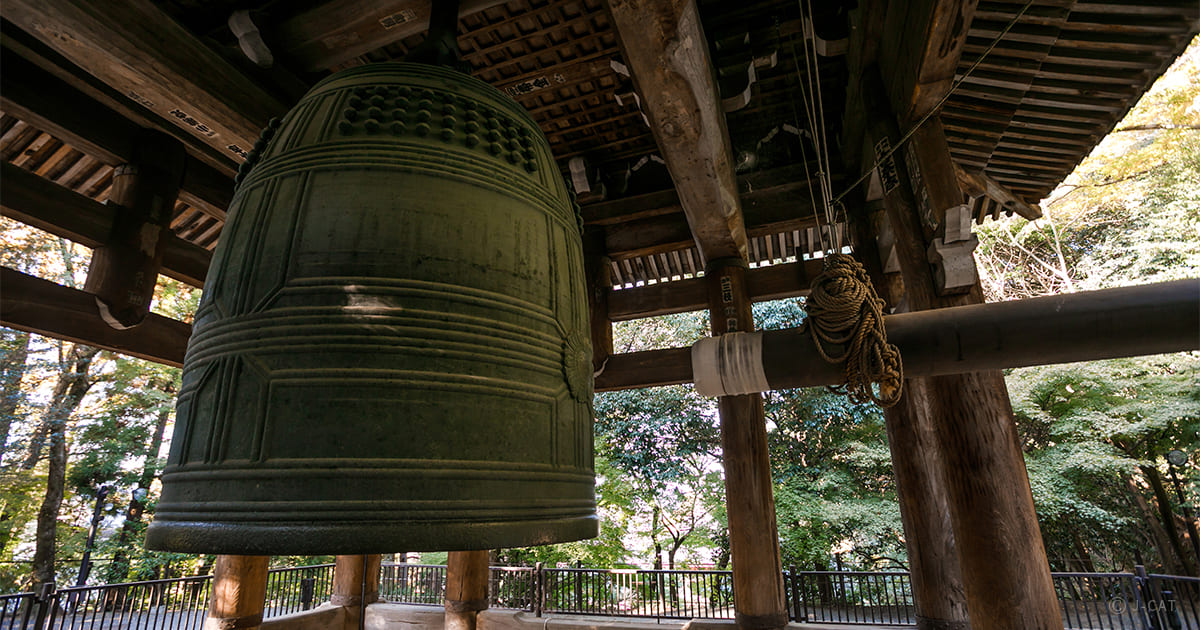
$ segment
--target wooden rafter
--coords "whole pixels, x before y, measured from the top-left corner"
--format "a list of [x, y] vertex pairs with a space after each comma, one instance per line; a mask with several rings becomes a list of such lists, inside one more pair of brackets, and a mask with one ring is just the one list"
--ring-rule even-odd
[[965, 168], [955, 163], [955, 170], [958, 181], [963, 191], [972, 197], [979, 197], [984, 196], [990, 199], [1008, 212], [1014, 212], [1030, 221], [1038, 219], [1042, 216], [1041, 208], [1036, 204], [1030, 204], [1016, 194], [1010, 189], [981, 170]]
[[[610, 291], [607, 297], [607, 309], [609, 317], [614, 321], [620, 321], [707, 309], [708, 287], [703, 277], [699, 277]], [[751, 269], [746, 272], [747, 291], [752, 302], [758, 302], [808, 295], [811, 278], [821, 272], [822, 264], [818, 258], [799, 262], [773, 265]]]
[[675, 186], [683, 210], [702, 257], [707, 261], [729, 257], [746, 258], [747, 237], [738, 196], [731, 149], [708, 47], [695, 2], [672, 0], [612, 0], [608, 5], [625, 61], [641, 96], [641, 105]]

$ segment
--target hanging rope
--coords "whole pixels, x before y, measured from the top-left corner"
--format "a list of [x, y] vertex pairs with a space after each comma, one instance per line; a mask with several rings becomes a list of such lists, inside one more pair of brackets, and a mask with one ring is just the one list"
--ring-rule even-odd
[[[849, 255], [837, 253], [824, 257], [823, 272], [814, 279], [806, 305], [808, 323], [819, 353], [828, 363], [845, 363], [846, 384], [831, 390], [848, 395], [852, 401], [860, 403], [872, 401], [885, 408], [895, 405], [902, 394], [903, 372], [899, 351], [894, 345], [888, 344], [883, 326], [883, 301], [877, 296], [863, 267]], [[879, 384], [879, 394], [875, 393], [873, 384]]]

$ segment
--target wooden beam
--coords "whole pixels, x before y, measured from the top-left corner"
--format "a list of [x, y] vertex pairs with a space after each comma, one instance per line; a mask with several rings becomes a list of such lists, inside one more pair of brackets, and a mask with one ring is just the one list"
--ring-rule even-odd
[[127, 0], [117, 3], [97, 3], [84, 0], [12, 0], [5, 3], [3, 16], [77, 65], [138, 102], [152, 112], [236, 160], [251, 147], [270, 119], [287, 111], [284, 100], [263, 88], [260, 83], [240, 70], [175, 21], [150, 0]]
[[955, 170], [958, 181], [964, 192], [973, 197], [986, 196], [1010, 212], [1014, 212], [1030, 221], [1036, 220], [1042, 216], [1041, 208], [1036, 204], [1031, 204], [1016, 195], [1013, 191], [979, 169], [965, 168], [955, 163]]
[[216, 149], [201, 141], [194, 135], [163, 119], [125, 94], [108, 85], [61, 55], [33, 36], [17, 27], [7, 20], [0, 19], [0, 43], [6, 63], [17, 58], [36, 67], [43, 80], [33, 82], [44, 90], [55, 85], [65, 84], [92, 101], [99, 103], [141, 127], [154, 128], [170, 133], [186, 145], [189, 153], [221, 173], [231, 178], [236, 174], [238, 156], [231, 155], [228, 151]]
[[95, 295], [101, 317], [113, 328], [122, 329], [131, 328], [141, 323], [149, 313], [166, 247], [173, 234], [170, 227], [186, 161], [186, 152], [183, 144], [170, 135], [157, 130], [143, 129], [135, 140], [133, 160], [115, 168], [109, 202], [116, 207], [116, 216], [108, 235], [101, 244], [93, 249], [84, 290]]
[[[634, 207], [641, 208], [624, 216], [625, 221], [604, 224], [605, 238], [609, 257], [617, 260], [686, 249], [696, 244], [689, 220], [679, 206], [669, 206], [657, 209], [645, 208], [639, 199]], [[817, 226], [817, 219], [813, 214], [806, 183], [788, 183], [743, 193], [740, 197], [745, 226], [742, 233], [750, 237], [772, 235], [795, 230], [802, 230]]]
[[[91, 248], [99, 246], [108, 236], [116, 219], [116, 210], [114, 206], [102, 204], [14, 165], [5, 162], [0, 168], [0, 214]], [[212, 252], [171, 234], [165, 244], [162, 272], [170, 277], [196, 287], [202, 287], [212, 256]]]
[[[430, 3], [426, 0], [335, 0], [326, 2], [288, 18], [271, 30], [272, 41], [278, 42], [280, 55], [288, 59], [297, 69], [309, 72], [323, 71], [405, 38], [423, 33], [429, 28]], [[504, 0], [463, 0], [460, 4], [460, 18], [504, 3]]]
[[[703, 277], [680, 280], [609, 291], [607, 299], [608, 315], [612, 321], [622, 321], [669, 314], [701, 310], [708, 307], [707, 284]], [[802, 261], [748, 269], [745, 274], [748, 294], [752, 303], [807, 295], [812, 277], [820, 273], [822, 266], [820, 259]]]
[[594, 388], [595, 392], [614, 391], [690, 383], [693, 379], [690, 348], [672, 348], [616, 354], [609, 357], [606, 364], [595, 378]]
[[117, 330], [107, 325], [97, 313], [95, 296], [6, 268], [0, 268], [0, 324], [16, 329], [102, 348], [116, 352], [181, 368], [191, 330], [189, 324], [154, 314], [149, 315], [143, 323], [133, 329]]
[[612, 0], [607, 4], [623, 55], [641, 97], [642, 108], [672, 179], [702, 259], [706, 261], [729, 257], [745, 259], [747, 254], [747, 237], [738, 196], [731, 149], [714, 72], [696, 3], [671, 0]]
[[[4, 72], [0, 74], [0, 109], [56, 137], [91, 157], [110, 165], [128, 162], [133, 156], [133, 140], [142, 128], [121, 114], [19, 56], [10, 55], [4, 58]], [[180, 199], [208, 215], [223, 221], [233, 193], [233, 179], [231, 173], [224, 172], [189, 154]]]
[[891, 104], [902, 124], [919, 119], [933, 110], [952, 85], [978, 0], [914, 0], [907, 2], [888, 2], [886, 19], [876, 58], [888, 80], [887, 86]]

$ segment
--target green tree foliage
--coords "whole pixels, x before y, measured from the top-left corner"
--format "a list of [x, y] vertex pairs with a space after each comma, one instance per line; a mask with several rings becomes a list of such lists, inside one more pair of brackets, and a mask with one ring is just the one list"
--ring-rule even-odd
[[[179, 370], [15, 331], [0, 331], [0, 499], [0, 587], [9, 590], [52, 579], [60, 583], [74, 583], [99, 488], [107, 486], [97, 547], [91, 555], [100, 569], [92, 573], [92, 581], [163, 576], [163, 567], [172, 560], [178, 570], [196, 559], [148, 553], [141, 549], [141, 527], [154, 506], [154, 479], [162, 465], [158, 454], [169, 435]], [[90, 250], [12, 221], [0, 219], [0, 264], [77, 288], [83, 284]], [[153, 310], [189, 321], [199, 296], [199, 291], [162, 278]], [[152, 491], [140, 501], [133, 501], [132, 489], [139, 486]]]
[[[852, 403], [846, 397], [823, 388], [772, 391], [764, 396], [783, 563], [789, 567], [827, 569], [835, 558], [846, 567], [873, 568], [905, 566], [906, 557], [883, 417], [877, 406]], [[756, 305], [754, 314], [761, 329], [775, 329], [799, 326], [805, 318], [801, 300], [783, 300]]]
[[[1128, 570], [1140, 558], [1153, 568], [1173, 573], [1195, 573], [1197, 564], [1174, 492], [1168, 487], [1165, 452], [1174, 447], [1194, 455], [1180, 470], [1189, 502], [1196, 504], [1198, 390], [1197, 354], [1188, 354], [1013, 370], [1007, 377], [1045, 542], [1053, 568], [1065, 570]], [[1015, 218], [982, 226], [977, 254], [983, 285], [991, 301], [1200, 277], [1200, 79], [1200, 42], [1199, 38], [1043, 205], [1045, 217], [1033, 222]]]
[[[1175, 448], [1194, 453], [1200, 448], [1200, 358], [1184, 355], [1085, 363], [1015, 371], [1008, 380], [1027, 458], [1031, 484], [1049, 555], [1059, 570], [1127, 569], [1135, 563], [1135, 550], [1172, 572], [1184, 571], [1191, 563], [1192, 550], [1180, 547], [1179, 537], [1173, 543], [1169, 531], [1180, 530], [1179, 523], [1161, 524], [1158, 510], [1150, 508], [1157, 501], [1152, 486], [1164, 484], [1157, 468], [1164, 465], [1163, 454]], [[1192, 482], [1196, 474], [1194, 469], [1185, 472]]]

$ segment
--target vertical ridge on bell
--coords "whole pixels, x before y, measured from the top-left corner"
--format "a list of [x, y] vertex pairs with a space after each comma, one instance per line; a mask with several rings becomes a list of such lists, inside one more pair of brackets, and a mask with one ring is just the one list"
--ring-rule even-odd
[[259, 143], [241, 176], [189, 343], [178, 407], [177, 433], [163, 477], [163, 493], [146, 544], [163, 550], [234, 554], [354, 554], [414, 550], [487, 549], [576, 540], [597, 535], [590, 441], [592, 376], [580, 233], [574, 210], [542, 132], [521, 106], [487, 84], [443, 66], [387, 62], [352, 68], [320, 81]]

